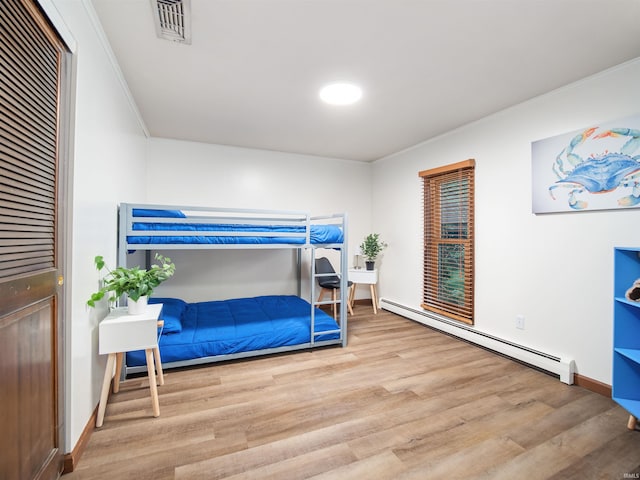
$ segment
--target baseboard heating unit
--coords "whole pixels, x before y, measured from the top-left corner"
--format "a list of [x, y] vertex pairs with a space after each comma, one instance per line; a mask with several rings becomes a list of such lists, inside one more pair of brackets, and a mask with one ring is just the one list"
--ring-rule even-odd
[[571, 385], [574, 381], [575, 364], [573, 360], [559, 357], [508, 341], [476, 330], [470, 327], [435, 314], [414, 308], [382, 298], [380, 302], [381, 308], [418, 322], [487, 349], [514, 359], [523, 363], [558, 376], [561, 382]]

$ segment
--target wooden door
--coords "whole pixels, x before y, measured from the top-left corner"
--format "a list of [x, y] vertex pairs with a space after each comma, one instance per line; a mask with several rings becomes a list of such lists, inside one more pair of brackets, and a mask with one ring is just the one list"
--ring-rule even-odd
[[59, 204], [59, 135], [61, 68], [64, 52], [61, 44], [32, 0], [1, 0], [0, 5], [0, 427], [0, 480], [56, 479], [62, 470], [62, 419], [59, 413], [62, 395], [57, 371], [62, 366], [59, 318], [59, 286], [62, 282], [58, 267], [61, 261], [57, 252], [60, 239], [58, 234]]

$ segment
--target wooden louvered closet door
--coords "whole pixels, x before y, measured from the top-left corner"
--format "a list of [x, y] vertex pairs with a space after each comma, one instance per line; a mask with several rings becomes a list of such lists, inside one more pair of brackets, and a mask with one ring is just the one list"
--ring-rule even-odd
[[57, 479], [62, 467], [61, 423], [59, 404], [61, 397], [58, 374], [60, 353], [58, 310], [59, 263], [57, 225], [58, 216], [59, 124], [60, 83], [63, 48], [36, 5], [31, 0], [1, 0], [0, 5], [0, 429], [0, 480]]

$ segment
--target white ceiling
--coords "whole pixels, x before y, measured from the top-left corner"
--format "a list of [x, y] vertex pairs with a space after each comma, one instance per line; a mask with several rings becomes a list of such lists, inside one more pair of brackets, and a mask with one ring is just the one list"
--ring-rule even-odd
[[[366, 161], [378, 159], [515, 104], [640, 56], [640, 0], [192, 0], [192, 45], [184, 45], [156, 38], [150, 0], [92, 0], [129, 88], [151, 136]], [[365, 90], [361, 102], [346, 108], [321, 104], [317, 93], [324, 84], [338, 80], [357, 82]]]

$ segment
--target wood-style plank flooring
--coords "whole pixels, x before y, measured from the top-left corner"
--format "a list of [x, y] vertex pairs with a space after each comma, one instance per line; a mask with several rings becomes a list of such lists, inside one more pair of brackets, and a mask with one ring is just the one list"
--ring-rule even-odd
[[356, 305], [354, 315], [349, 317], [349, 345], [211, 365], [204, 367], [165, 371], [165, 385], [159, 387], [161, 416], [153, 419], [146, 378], [127, 380], [119, 393], [110, 397], [103, 428], [95, 430], [75, 471], [64, 476], [62, 480], [85, 479], [183, 480], [202, 479], [335, 479], [382, 480], [474, 478], [492, 479], [609, 479], [640, 478], [640, 432], [626, 429], [628, 414], [610, 399], [576, 386], [568, 386], [553, 377], [385, 311], [373, 316], [370, 305]]

